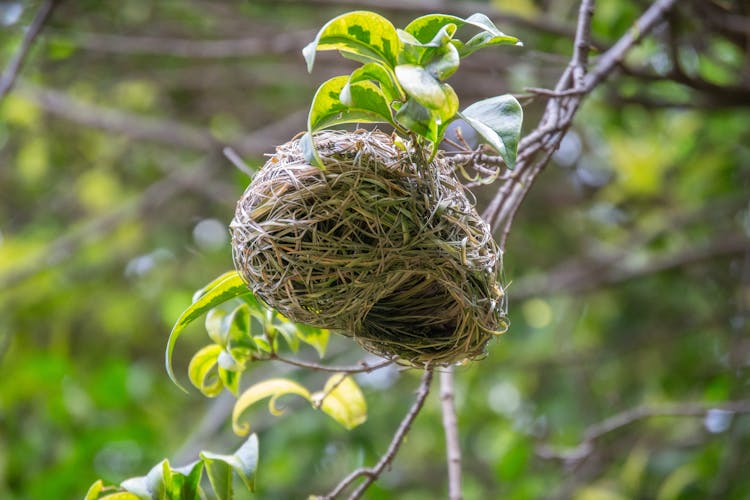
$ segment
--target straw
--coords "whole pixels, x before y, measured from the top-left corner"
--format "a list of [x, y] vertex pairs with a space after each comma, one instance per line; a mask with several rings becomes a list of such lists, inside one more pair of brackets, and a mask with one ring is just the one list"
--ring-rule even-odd
[[430, 165], [408, 143], [377, 131], [323, 131], [314, 138], [326, 169], [306, 163], [299, 138], [281, 146], [253, 179], [237, 206], [236, 216], [230, 225], [235, 265], [255, 295], [293, 321], [334, 330], [354, 339], [369, 351], [417, 367], [445, 365], [481, 357], [490, 338], [507, 331], [506, 304], [500, 276], [502, 266], [501, 254], [486, 223], [479, 216], [465, 190], [440, 154]]

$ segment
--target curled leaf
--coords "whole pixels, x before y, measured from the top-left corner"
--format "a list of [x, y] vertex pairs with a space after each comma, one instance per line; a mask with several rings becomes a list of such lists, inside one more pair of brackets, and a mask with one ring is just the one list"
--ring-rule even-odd
[[170, 334], [165, 355], [165, 363], [167, 372], [171, 380], [184, 391], [187, 391], [177, 380], [172, 367], [172, 355], [178, 337], [188, 325], [211, 309], [235, 297], [251, 294], [240, 274], [235, 271], [231, 271], [220, 276], [194, 295], [192, 303], [179, 317]]
[[276, 416], [280, 415], [284, 412], [276, 407], [276, 400], [280, 397], [287, 394], [296, 394], [310, 401], [311, 397], [309, 391], [299, 384], [289, 379], [277, 378], [272, 378], [256, 384], [247, 389], [238, 399], [234, 407], [232, 417], [232, 423], [234, 432], [239, 435], [245, 435], [250, 431], [250, 424], [239, 422], [239, 418], [244, 412], [248, 408], [257, 402], [268, 397], [272, 397], [269, 403], [269, 411]]
[[336, 373], [328, 379], [323, 390], [315, 393], [311, 396], [314, 406], [316, 406], [348, 430], [358, 426], [365, 422], [367, 418], [367, 406], [363, 395], [358, 385], [351, 376], [344, 373]]
[[221, 392], [223, 385], [214, 369], [217, 365], [219, 355], [223, 352], [222, 346], [215, 344], [211, 344], [199, 350], [192, 358], [189, 364], [188, 371], [189, 378], [192, 384], [201, 391], [201, 393], [208, 397], [215, 397]]

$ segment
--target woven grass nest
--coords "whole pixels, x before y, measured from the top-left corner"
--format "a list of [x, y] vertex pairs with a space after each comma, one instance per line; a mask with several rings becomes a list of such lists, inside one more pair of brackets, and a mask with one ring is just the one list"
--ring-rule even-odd
[[501, 254], [486, 223], [480, 218], [465, 190], [441, 155], [430, 164], [383, 132], [359, 130], [354, 132], [326, 131], [316, 134], [315, 143], [326, 168], [321, 169], [305, 161], [299, 137], [279, 147], [253, 179], [239, 202], [231, 226], [234, 263], [255, 295], [291, 320], [333, 330], [353, 338], [368, 351], [416, 367], [447, 365], [483, 356], [489, 339], [507, 330], [506, 306], [500, 275], [502, 265]]

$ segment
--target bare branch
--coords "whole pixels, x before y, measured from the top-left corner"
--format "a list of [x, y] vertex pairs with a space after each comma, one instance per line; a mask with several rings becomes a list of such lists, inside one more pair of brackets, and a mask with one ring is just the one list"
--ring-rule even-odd
[[658, 24], [675, 4], [677, 0], [657, 0], [645, 11], [632, 28], [619, 39], [617, 43], [599, 58], [590, 73], [586, 74], [589, 47], [591, 47], [590, 26], [594, 5], [594, 0], [583, 0], [580, 6], [573, 54], [570, 63], [559, 79], [538, 126], [520, 141], [516, 169], [503, 183], [485, 210], [483, 216], [494, 230], [503, 228], [499, 241], [500, 247], [504, 248], [515, 214], [537, 176], [545, 167], [571, 124], [583, 98], [608, 76], [624, 58], [626, 53]]
[[247, 165], [237, 152], [231, 147], [227, 146], [222, 151], [225, 157], [236, 167], [242, 172], [252, 179], [254, 173], [253, 169]]
[[0, 99], [2, 99], [13, 87], [26, 57], [34, 41], [39, 34], [54, 8], [57, 4], [59, 0], [47, 0], [38, 10], [31, 24], [27, 29], [22, 40], [21, 44], [16, 52], [8, 63], [0, 79]]
[[587, 428], [581, 442], [574, 447], [563, 451], [557, 451], [546, 445], [538, 446], [537, 453], [540, 457], [548, 459], [557, 459], [573, 463], [581, 461], [587, 457], [594, 451], [597, 441], [608, 434], [639, 421], [657, 417], [702, 417], [712, 410], [718, 410], [733, 413], [745, 414], [750, 413], [750, 401], [731, 401], [719, 404], [704, 402], [651, 406], [640, 406], [619, 413]]
[[350, 374], [357, 373], [369, 373], [394, 363], [394, 360], [388, 359], [382, 361], [371, 365], [364, 361], [360, 361], [358, 366], [354, 366], [342, 367], [328, 366], [310, 362], [283, 357], [276, 353], [272, 353], [271, 358], [287, 364], [303, 368], [310, 369], [317, 371], [332, 372], [341, 372]]
[[446, 441], [446, 449], [448, 474], [449, 500], [462, 500], [461, 475], [462, 464], [461, 457], [461, 452], [459, 440], [457, 419], [454, 402], [453, 367], [449, 367], [440, 372], [440, 395], [444, 429]]
[[421, 410], [429, 393], [433, 373], [432, 369], [426, 369], [424, 373], [414, 402], [399, 426], [386, 452], [374, 467], [356, 469], [342, 480], [328, 495], [313, 497], [319, 500], [331, 500], [335, 498], [360, 477], [365, 477], [365, 481], [350, 495], [349, 500], [357, 500], [371, 484], [378, 479], [385, 469], [395, 457], [414, 420]]

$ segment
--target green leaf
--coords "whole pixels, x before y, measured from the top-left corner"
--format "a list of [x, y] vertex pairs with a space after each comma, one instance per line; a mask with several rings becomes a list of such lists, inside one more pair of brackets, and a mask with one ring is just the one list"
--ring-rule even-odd
[[239, 385], [241, 378], [242, 372], [228, 370], [220, 366], [218, 369], [219, 380], [220, 379], [223, 386], [228, 390], [236, 397], [239, 391]]
[[196, 319], [211, 309], [233, 298], [251, 293], [245, 284], [240, 274], [235, 271], [231, 271], [222, 275], [194, 295], [193, 302], [181, 315], [174, 326], [170, 334], [165, 356], [165, 362], [168, 375], [173, 382], [184, 391], [187, 391], [177, 380], [172, 367], [172, 355], [177, 339], [184, 329]]
[[349, 78], [349, 84], [367, 80], [375, 82], [379, 85], [382, 92], [388, 104], [393, 101], [401, 98], [401, 94], [396, 85], [395, 76], [391, 71], [387, 70], [381, 65], [373, 63], [367, 63], [353, 71]]
[[272, 397], [269, 403], [269, 410], [272, 414], [278, 416], [284, 412], [276, 407], [276, 400], [280, 397], [287, 394], [296, 394], [310, 401], [310, 394], [308, 390], [296, 382], [287, 379], [279, 378], [273, 378], [258, 383], [247, 389], [238, 399], [234, 407], [232, 417], [232, 424], [235, 433], [239, 435], [246, 435], [250, 429], [250, 425], [246, 423], [240, 423], [239, 418], [245, 410], [257, 402], [268, 397]]
[[487, 142], [491, 146], [498, 151], [509, 169], [514, 168], [517, 154], [517, 149], [520, 136], [523, 117], [523, 111], [518, 101], [510, 93], [477, 102], [466, 108], [461, 115]]
[[319, 88], [314, 96], [308, 118], [308, 131], [311, 133], [324, 128], [343, 123], [364, 122], [392, 122], [389, 103], [380, 88], [372, 82], [362, 81], [351, 84], [349, 91], [351, 105], [344, 104], [340, 98], [341, 92], [349, 81], [349, 76], [339, 76], [324, 82]]
[[211, 344], [200, 349], [192, 358], [189, 364], [188, 371], [189, 379], [194, 386], [199, 389], [201, 393], [208, 397], [215, 397], [220, 393], [223, 387], [222, 381], [218, 377], [216, 373], [212, 373], [217, 364], [219, 355], [223, 352], [223, 348], [217, 344]]
[[320, 358], [322, 358], [325, 354], [330, 334], [329, 330], [302, 324], [297, 324], [297, 335], [300, 340], [315, 348]]
[[395, 71], [399, 83], [409, 96], [416, 100], [421, 105], [432, 110], [439, 110], [446, 105], [446, 96], [443, 88], [438, 80], [423, 67], [417, 65], [408, 64], [396, 66]]
[[[415, 19], [404, 28], [404, 31], [410, 34], [417, 40], [423, 44], [434, 42], [440, 32], [450, 25], [454, 25], [453, 33], [456, 27], [464, 24], [465, 20], [456, 16], [441, 14], [429, 14]], [[451, 39], [453, 34], [451, 32]]]
[[174, 469], [180, 479], [181, 485], [180, 490], [180, 494], [177, 498], [187, 499], [202, 498], [200, 484], [203, 472], [204, 464], [201, 460], [197, 460], [192, 463], [185, 466]]
[[146, 477], [146, 483], [153, 498], [165, 499], [170, 498], [173, 484], [173, 477], [171, 468], [168, 460], [165, 459], [154, 467], [149, 472]]
[[258, 335], [253, 337], [254, 342], [259, 349], [267, 353], [271, 353], [273, 351], [266, 337], [261, 335]]
[[303, 55], [307, 63], [308, 71], [312, 70], [317, 50], [339, 50], [343, 55], [352, 57], [359, 61], [380, 63], [392, 68], [396, 63], [396, 56], [400, 49], [400, 43], [394, 26], [385, 18], [375, 13], [367, 11], [353, 11], [337, 17], [327, 23], [319, 32], [314, 40], [303, 49]]
[[217, 359], [219, 367], [227, 371], [240, 372], [244, 370], [244, 366], [242, 362], [238, 361], [230, 352], [226, 350], [222, 350], [219, 354]]
[[201, 452], [200, 456], [204, 462], [209, 480], [219, 500], [230, 500], [234, 498], [233, 491], [233, 475], [237, 475], [250, 491], [255, 491], [255, 484], [259, 453], [259, 449], [257, 435], [252, 434], [240, 448], [232, 455], [218, 454], [206, 451]]
[[299, 341], [296, 324], [279, 314], [275, 315], [272, 327], [276, 331], [282, 335], [290, 349], [294, 352], [297, 352], [299, 348]]
[[[458, 96], [452, 87], [446, 83], [441, 83], [441, 89], [445, 97], [445, 104], [438, 112], [440, 118], [439, 125], [446, 124], [450, 121], [455, 118], [458, 112], [459, 104]], [[437, 143], [443, 138], [439, 137]]]
[[487, 32], [483, 32], [476, 35], [464, 44], [458, 44], [458, 52], [461, 57], [465, 57], [473, 53], [482, 48], [499, 45], [511, 45], [522, 46], [522, 44], [517, 37], [505, 35], [496, 35]]
[[359, 387], [352, 377], [344, 373], [337, 373], [330, 377], [326, 383], [323, 390], [312, 395], [312, 400], [315, 406], [319, 408], [348, 430], [358, 426], [365, 422], [367, 418], [367, 408], [365, 399]]
[[425, 65], [425, 69], [438, 80], [443, 81], [450, 77], [458, 69], [460, 61], [459, 51], [451, 43], [439, 48], [431, 58], [429, 62]]
[[437, 121], [430, 110], [418, 103], [414, 98], [410, 98], [404, 105], [400, 107], [396, 115], [396, 119], [402, 126], [415, 133], [435, 143], [437, 142], [438, 134], [438, 126]]
[[228, 339], [228, 331], [223, 321], [227, 313], [220, 308], [213, 308], [206, 313], [205, 325], [209, 338], [217, 344], [222, 346], [226, 346]]
[[230, 312], [226, 319], [227, 338], [228, 338], [226, 345], [235, 346], [244, 346], [248, 347], [251, 345], [246, 341], [250, 337], [251, 321], [251, 314], [249, 304], [241, 304]]

